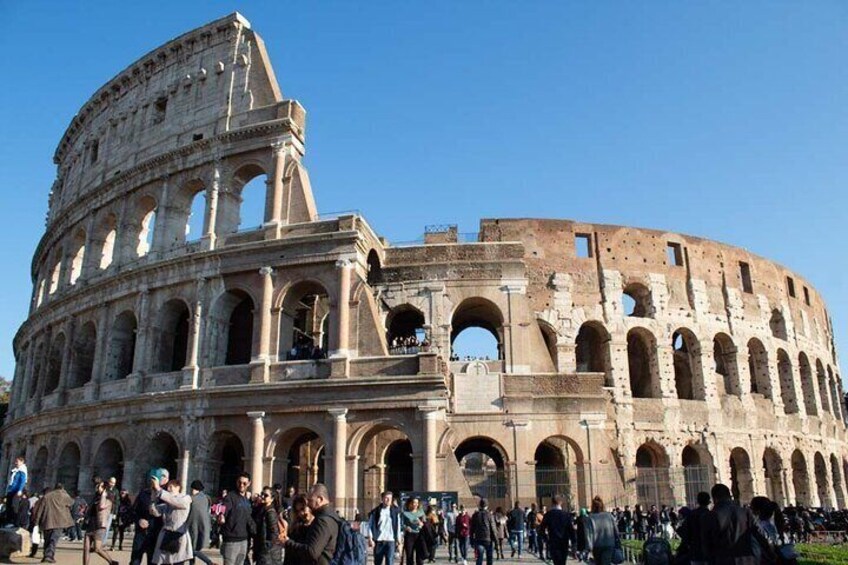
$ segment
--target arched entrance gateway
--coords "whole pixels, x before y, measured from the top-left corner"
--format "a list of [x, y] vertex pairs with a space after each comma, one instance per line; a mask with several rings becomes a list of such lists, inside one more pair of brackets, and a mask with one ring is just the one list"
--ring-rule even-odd
[[588, 507], [587, 474], [590, 470], [584, 461], [583, 454], [576, 442], [570, 438], [562, 436], [552, 436], [542, 441], [537, 447], [534, 456], [535, 468], [536, 502], [546, 504], [550, 501], [551, 494], [560, 494], [566, 497], [566, 508]]
[[415, 474], [412, 443], [406, 433], [397, 425], [386, 422], [377, 425], [365, 432], [358, 445], [359, 475], [359, 500], [356, 507], [363, 508], [370, 508], [378, 502], [382, 491], [391, 490], [397, 499], [401, 492], [414, 490]]
[[639, 447], [636, 454], [636, 472], [637, 502], [648, 508], [652, 504], [666, 504], [673, 505], [675, 501], [671, 485], [668, 456], [663, 448], [652, 440]]
[[278, 434], [274, 450], [274, 472], [272, 476], [281, 478], [280, 483], [286, 488], [294, 486], [299, 492], [304, 492], [316, 482], [325, 482], [325, 443], [319, 434], [311, 429], [304, 427], [298, 427]]
[[217, 491], [224, 489], [231, 490], [235, 488], [238, 474], [244, 470], [245, 451], [242, 441], [233, 433], [224, 431], [214, 433], [210, 441], [212, 448], [210, 466], [213, 473], [212, 484], [217, 485]]
[[730, 463], [731, 483], [731, 491], [735, 500], [741, 504], [749, 504], [754, 495], [754, 484], [750, 458], [747, 452], [741, 447], [736, 447], [731, 452], [729, 463]]
[[79, 485], [79, 476], [81, 456], [79, 446], [72, 442], [65, 445], [60, 453], [56, 478], [57, 482], [61, 483], [66, 486], [66, 489], [85, 488], [87, 485]]
[[468, 507], [472, 507], [479, 498], [486, 498], [493, 509], [498, 506], [509, 507], [511, 487], [509, 474], [507, 467], [508, 458], [503, 447], [493, 439], [481, 436], [477, 436], [465, 440], [456, 447], [454, 454], [467, 487], [467, 491], [459, 493], [459, 498]]
[[768, 497], [782, 506], [786, 504], [785, 493], [783, 481], [783, 464], [781, 459], [777, 452], [772, 448], [765, 448], [763, 456], [763, 467], [765, 480], [766, 494]]
[[712, 458], [707, 449], [701, 444], [686, 445], [682, 452], [683, 483], [685, 488], [686, 504], [694, 507], [697, 503], [697, 493], [702, 492], [709, 492], [715, 481], [715, 476]]
[[126, 487], [123, 483], [123, 449], [116, 439], [107, 439], [101, 443], [96, 452], [94, 460], [95, 464], [94, 473], [107, 481], [111, 477], [115, 477], [119, 486]]
[[792, 478], [795, 495], [795, 504], [799, 505], [808, 506], [811, 504], [810, 494], [811, 494], [807, 464], [805, 459], [801, 451], [796, 449], [792, 454], [791, 459], [791, 464]]

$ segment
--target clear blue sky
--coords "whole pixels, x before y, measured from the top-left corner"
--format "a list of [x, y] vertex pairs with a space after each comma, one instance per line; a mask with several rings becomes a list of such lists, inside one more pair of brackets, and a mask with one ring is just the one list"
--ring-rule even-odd
[[361, 209], [376, 229], [393, 240], [415, 239], [427, 223], [459, 223], [461, 231], [476, 231], [479, 217], [518, 216], [560, 217], [676, 230], [743, 246], [805, 275], [828, 301], [840, 343], [848, 339], [848, 293], [845, 243], [848, 220], [848, 5], [844, 2], [282, 2], [145, 2], [17, 2], [1, 0], [3, 85], [0, 89], [0, 198], [3, 277], [0, 281], [0, 375], [12, 376], [11, 338], [26, 314], [31, 290], [29, 260], [42, 231], [48, 191], [56, 172], [50, 158], [70, 118], [98, 87], [143, 54], [175, 36], [238, 9], [264, 38], [285, 96], [299, 99], [308, 110], [308, 163], [320, 211]]

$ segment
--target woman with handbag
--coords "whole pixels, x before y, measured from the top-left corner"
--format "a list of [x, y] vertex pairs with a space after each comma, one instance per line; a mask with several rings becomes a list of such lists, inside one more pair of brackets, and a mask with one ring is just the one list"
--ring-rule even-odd
[[87, 512], [87, 523], [83, 547], [83, 565], [89, 565], [91, 551], [102, 557], [109, 565], [117, 565], [117, 563], [103, 546], [103, 540], [114, 502], [112, 496], [109, 492], [107, 483], [98, 480], [95, 487], [95, 496]]
[[174, 479], [169, 480], [164, 491], [155, 476], [150, 476], [151, 498], [150, 512], [154, 517], [163, 517], [163, 526], [157, 539], [152, 561], [155, 565], [175, 565], [193, 559], [194, 555], [191, 540], [187, 533], [187, 521], [191, 505], [191, 496], [181, 493], [181, 482]]

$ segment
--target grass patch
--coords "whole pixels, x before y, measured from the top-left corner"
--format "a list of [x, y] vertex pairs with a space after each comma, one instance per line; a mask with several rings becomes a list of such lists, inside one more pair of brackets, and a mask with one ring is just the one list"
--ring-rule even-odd
[[[799, 555], [799, 565], [848, 565], [848, 544], [796, 544], [796, 549]], [[637, 554], [641, 553], [644, 541], [634, 540], [622, 540], [622, 546], [631, 550]], [[675, 551], [679, 545], [679, 540], [671, 540], [672, 551]]]

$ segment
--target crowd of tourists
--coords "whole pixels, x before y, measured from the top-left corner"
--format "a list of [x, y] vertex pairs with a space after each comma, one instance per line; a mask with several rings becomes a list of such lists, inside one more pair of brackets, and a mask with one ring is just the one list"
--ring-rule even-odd
[[286, 359], [290, 361], [295, 360], [318, 360], [327, 358], [326, 351], [319, 345], [314, 344], [311, 340], [306, 339], [296, 342], [291, 349], [287, 353]]
[[430, 347], [430, 343], [426, 337], [420, 340], [416, 335], [410, 335], [408, 336], [398, 336], [393, 338], [390, 343], [390, 354], [395, 355], [411, 355], [429, 351]]

